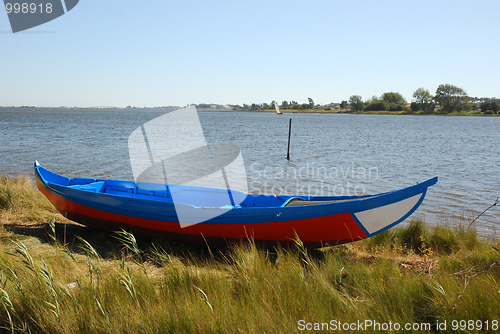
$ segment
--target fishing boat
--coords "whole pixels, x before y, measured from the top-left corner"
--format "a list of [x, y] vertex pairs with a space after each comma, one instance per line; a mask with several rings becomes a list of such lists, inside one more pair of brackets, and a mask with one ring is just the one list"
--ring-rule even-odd
[[[421, 204], [429, 187], [437, 183], [438, 177], [399, 190], [373, 195], [329, 197], [325, 196], [297, 196], [251, 195], [233, 190], [184, 185], [156, 184], [142, 182], [88, 178], [70, 178], [51, 172], [35, 162], [35, 175], [38, 188], [65, 217], [81, 224], [98, 229], [114, 231], [122, 229], [141, 234], [174, 239], [190, 242], [201, 242], [216, 246], [251, 238], [259, 242], [284, 245], [292, 242], [298, 236], [307, 248], [315, 248], [341, 244], [371, 237], [400, 223], [410, 216]], [[191, 217], [199, 223], [183, 225], [178, 218], [179, 211], [183, 211], [183, 217]], [[235, 205], [220, 205], [228, 195], [229, 191], [232, 198], [240, 198]]]

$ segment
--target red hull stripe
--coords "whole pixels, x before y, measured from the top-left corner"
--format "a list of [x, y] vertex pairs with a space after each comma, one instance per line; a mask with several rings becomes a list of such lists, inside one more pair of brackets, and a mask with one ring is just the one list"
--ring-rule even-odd
[[[69, 218], [74, 215], [86, 217], [87, 222], [93, 219], [97, 221], [107, 221], [154, 231], [176, 233], [191, 235], [198, 235], [228, 238], [245, 239], [251, 237], [257, 240], [280, 241], [289, 241], [295, 238], [295, 231], [303, 242], [315, 242], [334, 243], [338, 241], [352, 241], [367, 238], [366, 234], [360, 227], [350, 213], [345, 213], [306, 219], [267, 223], [223, 224], [205, 224], [201, 223], [182, 228], [179, 223], [152, 220], [127, 216], [94, 209], [65, 199], [51, 192], [37, 177], [36, 181], [39, 189], [59, 211], [68, 213]], [[92, 225], [105, 230], [110, 229], [105, 226], [98, 226]]]

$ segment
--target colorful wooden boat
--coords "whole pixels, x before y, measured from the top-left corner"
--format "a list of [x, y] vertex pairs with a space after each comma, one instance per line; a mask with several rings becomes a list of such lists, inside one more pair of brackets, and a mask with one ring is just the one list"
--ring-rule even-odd
[[[350, 242], [370, 237], [392, 227], [408, 218], [421, 204], [428, 188], [437, 182], [437, 177], [403, 189], [375, 195], [332, 197], [279, 196], [269, 195], [248, 195], [231, 190], [233, 196], [246, 196], [239, 205], [217, 207], [218, 198], [227, 197], [228, 189], [187, 186], [178, 186], [174, 189], [168, 185], [150, 184], [128, 181], [82, 178], [68, 178], [49, 171], [35, 162], [35, 175], [38, 188], [62, 214], [69, 219], [84, 225], [104, 230], [117, 230], [124, 229], [136, 233], [188, 241], [207, 242], [216, 246], [225, 245], [229, 242], [252, 238], [256, 241], [275, 244], [288, 244], [298, 235], [306, 247], [314, 248]], [[212, 217], [202, 222], [182, 227], [176, 212], [180, 208], [190, 215]], [[183, 203], [173, 203], [171, 190], [185, 195], [174, 198], [184, 198]]]

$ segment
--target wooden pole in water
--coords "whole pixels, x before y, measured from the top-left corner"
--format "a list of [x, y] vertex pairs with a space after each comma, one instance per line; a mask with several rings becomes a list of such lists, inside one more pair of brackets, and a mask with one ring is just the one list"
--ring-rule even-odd
[[286, 159], [289, 160], [290, 160], [290, 155], [289, 157], [290, 150], [290, 146], [291, 130], [292, 120], [290, 117], [289, 123], [289, 127], [288, 144], [287, 155]]

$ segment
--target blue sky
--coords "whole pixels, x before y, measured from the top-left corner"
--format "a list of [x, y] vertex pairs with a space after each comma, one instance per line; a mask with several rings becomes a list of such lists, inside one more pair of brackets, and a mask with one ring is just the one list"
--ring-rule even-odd
[[434, 93], [439, 84], [449, 83], [464, 88], [470, 96], [500, 97], [500, 0], [453, 1], [427, 0], [368, 1], [362, 0], [339, 1], [253, 0], [186, 0], [180, 1], [80, 0], [79, 4], [70, 12], [52, 21], [24, 32], [12, 34], [6, 12], [0, 9], [0, 106], [20, 105], [51, 106], [146, 106], [185, 105], [191, 103], [237, 104], [292, 100], [304, 103], [309, 96], [317, 103], [339, 102], [354, 94], [360, 95], [365, 99], [391, 91], [400, 92], [409, 102], [416, 88], [423, 87]]

